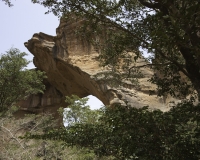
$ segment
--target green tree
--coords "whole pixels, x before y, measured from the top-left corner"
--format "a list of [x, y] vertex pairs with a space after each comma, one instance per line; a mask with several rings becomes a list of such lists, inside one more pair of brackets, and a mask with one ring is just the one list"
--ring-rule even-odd
[[78, 96], [74, 95], [70, 96], [66, 96], [66, 101], [68, 104], [67, 108], [60, 108], [60, 113], [63, 114], [63, 119], [65, 124], [69, 126], [73, 125], [77, 123], [93, 123], [97, 121], [100, 115], [100, 112], [97, 110], [91, 110], [89, 105], [87, 105], [88, 98], [79, 98]]
[[[200, 44], [200, 13], [199, 15], [200, 5], [199, 0], [118, 0], [120, 1], [112, 0], [109, 1], [105, 0], [84, 0], [86, 1], [78, 0], [59, 1], [45, 0], [32, 1], [41, 4], [49, 9], [48, 12], [52, 12], [56, 15], [60, 15], [72, 17], [72, 13], [78, 17], [87, 18], [85, 25], [90, 26], [90, 35], [96, 35], [100, 36], [106, 34], [104, 41], [100, 46], [104, 48], [99, 56], [104, 60], [105, 64], [109, 64], [116, 66], [119, 57], [123, 58], [128, 55], [130, 60], [135, 59], [140, 56], [140, 53], [145, 54], [140, 49], [147, 51], [150, 55], [151, 65], [158, 73], [150, 80], [158, 85], [158, 94], [161, 95], [165, 93], [169, 93], [173, 96], [178, 97], [184, 96], [191, 93], [191, 88], [194, 88], [198, 94], [198, 98], [200, 98]], [[128, 62], [126, 66], [128, 77], [134, 70], [135, 66], [131, 66]], [[130, 56], [128, 51], [133, 51], [138, 56]], [[182, 80], [182, 77], [186, 77], [191, 81], [185, 80], [187, 81]], [[89, 27], [85, 27], [84, 33]], [[84, 38], [92, 38], [87, 36]]]
[[45, 78], [44, 72], [39, 71], [34, 69], [30, 70], [24, 68], [30, 63], [23, 57], [27, 55], [25, 54], [27, 53], [21, 52], [15, 48], [11, 48], [10, 50], [0, 56], [0, 113], [3, 114], [19, 101], [27, 97], [32, 94], [41, 93], [42, 93], [45, 88], [44, 84], [42, 83], [44, 76]]
[[200, 105], [195, 106], [189, 102], [184, 102], [186, 103], [179, 104], [168, 112], [162, 112], [158, 110], [153, 111], [149, 111], [147, 107], [141, 108], [139, 109], [126, 106], [115, 106], [115, 108], [105, 107], [100, 110], [101, 114], [98, 121], [91, 123], [77, 123], [62, 129], [52, 130], [41, 135], [27, 134], [27, 137], [32, 138], [59, 140], [61, 140], [65, 142], [67, 146], [75, 146], [83, 148], [87, 148], [95, 153], [98, 157], [107, 156], [111, 156], [118, 160], [131, 159], [154, 160], [175, 160], [179, 159], [184, 160], [198, 160], [200, 157], [199, 145], [200, 145], [199, 129], [200, 115], [199, 117]]

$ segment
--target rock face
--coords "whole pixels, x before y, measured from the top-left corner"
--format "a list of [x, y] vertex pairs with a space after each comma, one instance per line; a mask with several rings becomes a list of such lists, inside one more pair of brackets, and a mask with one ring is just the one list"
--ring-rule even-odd
[[41, 94], [33, 95], [29, 96], [26, 100], [22, 100], [18, 103], [21, 108], [19, 108], [25, 112], [29, 112], [36, 113], [45, 112], [49, 109], [54, 109], [54, 106], [63, 105], [65, 105], [64, 98], [63, 94], [61, 93], [53, 86], [46, 80], [43, 81], [43, 82], [45, 86], [45, 90], [44, 94], [39, 93]]
[[45, 88], [44, 94], [40, 94], [34, 95], [29, 96], [26, 100], [22, 100], [17, 104], [20, 106], [20, 110], [19, 110], [15, 113], [15, 117], [20, 118], [24, 116], [26, 114], [34, 113], [35, 114], [44, 114], [53, 113], [54, 117], [59, 120], [57, 122], [58, 126], [61, 126], [59, 125], [64, 123], [63, 122], [62, 118], [59, 114], [57, 110], [58, 110], [58, 108], [63, 106], [64, 108], [67, 104], [65, 102], [65, 98], [61, 92], [59, 91], [53, 86], [45, 79], [43, 83], [44, 83], [46, 90]]
[[[59, 27], [56, 30], [57, 36], [51, 36], [44, 33], [35, 33], [32, 38], [25, 43], [25, 45], [34, 56], [34, 64], [39, 69], [46, 72], [48, 78], [46, 84], [47, 88], [44, 95], [37, 95], [29, 98], [26, 102], [27, 106], [33, 110], [37, 108], [38, 111], [45, 110], [50, 106], [54, 106], [54, 110], [65, 101], [63, 100], [64, 96], [68, 96], [74, 94], [83, 97], [90, 95], [97, 97], [100, 100], [106, 105], [125, 104], [125, 102], [134, 107], [140, 107], [148, 105], [153, 109], [160, 109], [164, 111], [168, 110], [168, 108], [172, 99], [157, 97], [155, 93], [156, 86], [147, 81], [153, 74], [153, 71], [148, 67], [143, 68], [141, 71], [145, 77], [139, 78], [140, 86], [136, 88], [134, 85], [129, 82], [124, 82], [122, 86], [113, 87], [103, 80], [95, 77], [98, 73], [104, 72], [106, 69], [99, 66], [98, 55], [93, 45], [86, 41], [85, 41], [75, 34], [75, 29], [83, 23], [81, 21], [61, 20]], [[147, 64], [144, 58], [138, 59], [137, 65], [143, 65]], [[25, 108], [25, 102], [21, 105]], [[155, 94], [149, 95], [150, 91]]]

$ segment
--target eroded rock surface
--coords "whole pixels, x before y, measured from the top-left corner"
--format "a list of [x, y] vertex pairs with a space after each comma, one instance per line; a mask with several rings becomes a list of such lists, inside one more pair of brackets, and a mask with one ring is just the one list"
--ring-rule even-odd
[[[37, 96], [31, 98], [35, 99], [33, 103], [29, 103], [25, 106], [30, 106], [38, 108], [42, 110], [46, 108], [42, 102], [46, 102], [47, 106], [52, 104], [54, 107], [57, 102], [61, 103], [63, 97], [74, 94], [83, 97], [90, 95], [96, 96], [100, 100], [106, 105], [112, 105], [120, 103], [123, 104], [127, 103], [134, 107], [140, 107], [148, 105], [151, 109], [160, 109], [164, 111], [169, 110], [170, 101], [174, 99], [164, 97], [164, 98], [155, 96], [156, 86], [147, 81], [153, 75], [153, 71], [148, 67], [143, 68], [142, 71], [144, 77], [139, 79], [140, 86], [136, 87], [129, 82], [125, 82], [121, 85], [117, 87], [113, 87], [103, 80], [95, 77], [98, 73], [103, 72], [108, 69], [99, 66], [98, 58], [98, 54], [96, 51], [94, 46], [88, 42], [80, 38], [75, 32], [76, 27], [81, 25], [82, 21], [61, 20], [59, 27], [56, 30], [57, 36], [51, 36], [44, 33], [35, 33], [32, 38], [25, 43], [25, 45], [34, 56], [34, 64], [39, 69], [46, 72], [48, 79], [49, 87], [52, 88], [51, 97], [55, 97], [48, 101], [48, 98], [45, 98], [45, 94], [48, 95], [48, 87], [41, 99]], [[137, 65], [144, 65], [148, 63], [144, 58], [138, 59]], [[150, 96], [150, 92], [153, 94]]]

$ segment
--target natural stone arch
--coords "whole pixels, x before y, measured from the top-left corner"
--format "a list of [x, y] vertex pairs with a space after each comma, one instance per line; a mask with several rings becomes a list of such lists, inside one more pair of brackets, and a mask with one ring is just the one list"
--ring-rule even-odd
[[[140, 70], [144, 76], [138, 79], [140, 83], [140, 87], [136, 87], [129, 82], [123, 82], [123, 86], [114, 87], [100, 78], [95, 77], [98, 73], [102, 73], [108, 71], [108, 68], [99, 67], [98, 54], [92, 44], [82, 43], [75, 33], [74, 27], [75, 28], [82, 24], [82, 22], [73, 22], [65, 20], [61, 20], [59, 27], [56, 30], [57, 34], [56, 36], [52, 36], [42, 33], [34, 34], [32, 38], [25, 43], [25, 45], [30, 52], [35, 56], [33, 61], [36, 67], [41, 70], [46, 72], [48, 78], [46, 79], [47, 89], [43, 95], [32, 96], [22, 103], [20, 103], [23, 110], [37, 109], [38, 112], [42, 112], [50, 109], [53, 113], [62, 105], [66, 105], [64, 102], [64, 97], [74, 94], [80, 97], [85, 97], [89, 95], [92, 95], [96, 97], [106, 105], [124, 104], [128, 101], [128, 105], [139, 108], [148, 105], [153, 109], [160, 109], [164, 111], [168, 110], [168, 104], [162, 103], [155, 94], [149, 95], [150, 91], [156, 91], [156, 86], [147, 81], [154, 73], [149, 66]], [[144, 58], [140, 58], [135, 65], [138, 66], [145, 66], [148, 62]], [[24, 105], [25, 103], [29, 104], [35, 100], [32, 99], [39, 99], [38, 105]], [[52, 103], [49, 106], [48, 101]], [[54, 100], [56, 96], [58, 99]], [[48, 104], [46, 107], [45, 104]]]

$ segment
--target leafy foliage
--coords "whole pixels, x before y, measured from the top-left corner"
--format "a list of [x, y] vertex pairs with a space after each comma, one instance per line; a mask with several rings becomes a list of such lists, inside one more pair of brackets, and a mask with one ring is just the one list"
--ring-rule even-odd
[[0, 58], [0, 113], [3, 114], [18, 101], [23, 99], [32, 94], [41, 93], [43, 93], [43, 91], [45, 87], [42, 82], [44, 77], [45, 77], [43, 72], [34, 70], [28, 70], [24, 68], [28, 65], [29, 62], [23, 57], [27, 54], [25, 53], [21, 53], [18, 49], [14, 48], [11, 48], [10, 50], [5, 53], [7, 54], [2, 54]]
[[[131, 63], [142, 55], [141, 49], [147, 51], [150, 55], [149, 59], [156, 73], [150, 81], [158, 85], [158, 94], [161, 95], [168, 93], [173, 96], [182, 98], [196, 90], [200, 100], [200, 58], [199, 54], [200, 50], [200, 36], [199, 32], [200, 20], [199, 12], [200, 8], [199, 0], [134, 0], [105, 1], [87, 0], [83, 1], [79, 0], [57, 1], [47, 0], [32, 0], [32, 2], [42, 4], [56, 15], [61, 15], [65, 17], [73, 16], [77, 19], [86, 19], [85, 24], [79, 29], [81, 35], [84, 31], [83, 37], [90, 40], [92, 35], [100, 38], [100, 42], [92, 37], [93, 43], [98, 45], [100, 55], [99, 58], [103, 61], [103, 65], [108, 65], [112, 66], [115, 73], [119, 72], [120, 58], [126, 62], [124, 66], [127, 71], [127, 79], [134, 72], [136, 67]], [[191, 102], [186, 102], [177, 105], [168, 112], [164, 113], [158, 110], [150, 111], [145, 107], [140, 109], [117, 106], [114, 108], [104, 108], [99, 111], [100, 115], [98, 119], [89, 124], [88, 117], [92, 112], [88, 111], [87, 107], [77, 107], [80, 103], [71, 106], [70, 111], [67, 116], [70, 123], [66, 128], [54, 130], [49, 130], [44, 134], [39, 135], [30, 133], [26, 136], [32, 138], [62, 140], [69, 146], [73, 146], [86, 147], [100, 157], [103, 156], [113, 156], [117, 159], [146, 159], [151, 160], [162, 159], [166, 160], [187, 159], [196, 160], [200, 159], [199, 147], [199, 120], [199, 105], [194, 106]], [[129, 55], [132, 51], [136, 55]], [[105, 41], [101, 41], [102, 37]]]
[[162, 112], [158, 110], [150, 111], [147, 106], [139, 109], [126, 106], [115, 106], [115, 108], [105, 107], [102, 108], [98, 111], [100, 115], [97, 121], [90, 122], [86, 121], [75, 123], [64, 128], [49, 131], [44, 134], [35, 134], [27, 133], [26, 138], [45, 139], [61, 140], [65, 142], [67, 146], [75, 146], [83, 148], [87, 148], [94, 151], [94, 152], [98, 157], [107, 156], [111, 156], [117, 159], [137, 159], [160, 160], [191, 159], [197, 160], [200, 156], [200, 153], [198, 147], [200, 145], [199, 136], [200, 131], [199, 128], [200, 117], [199, 112], [200, 105], [195, 106], [190, 102], [184, 102], [173, 107], [169, 112]]
[[64, 124], [69, 126], [73, 125], [77, 123], [93, 123], [97, 121], [101, 113], [96, 110], [92, 110], [91, 111], [90, 106], [86, 105], [88, 98], [79, 98], [78, 96], [74, 95], [71, 95], [73, 96], [66, 96], [66, 101], [68, 104], [67, 108], [63, 109], [61, 108], [60, 107], [59, 112], [64, 115], [64, 120], [63, 118]]
[[[121, 0], [117, 1], [93, 0], [74, 0], [62, 1], [42, 0], [34, 1], [34, 3], [39, 3], [49, 9], [47, 13], [52, 11], [56, 16], [71, 17], [75, 16], [86, 20], [83, 26], [84, 30], [84, 38], [89, 39], [93, 38], [94, 42], [97, 40], [94, 37], [104, 37], [102, 41], [98, 41], [100, 48], [103, 48], [100, 53], [100, 57], [105, 63], [115, 67], [120, 62], [118, 58], [123, 58], [127, 56], [131, 50], [136, 54], [127, 59], [131, 60], [136, 59], [147, 51], [149, 56], [149, 60], [153, 63], [151, 64], [157, 73], [151, 80], [154, 83], [158, 84], [159, 95], [168, 93], [176, 97], [183, 97], [191, 93], [193, 88], [197, 91], [198, 95], [200, 95], [200, 60], [199, 56], [200, 48], [199, 44], [200, 40], [199, 28], [200, 24], [200, 13], [199, 15], [200, 5], [199, 0], [158, 0]], [[128, 76], [134, 71], [135, 67], [130, 63], [126, 63]]]

